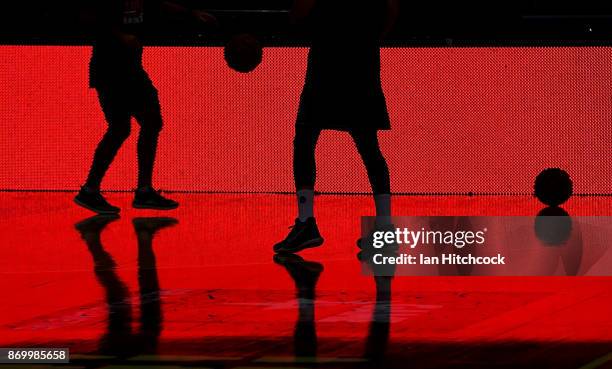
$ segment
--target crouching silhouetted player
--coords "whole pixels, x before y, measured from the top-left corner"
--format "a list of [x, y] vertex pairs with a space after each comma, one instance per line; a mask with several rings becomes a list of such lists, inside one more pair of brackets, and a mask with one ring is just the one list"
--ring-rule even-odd
[[158, 137], [162, 128], [162, 118], [157, 91], [142, 65], [142, 48], [139, 38], [145, 24], [149, 27], [161, 14], [186, 15], [193, 16], [199, 23], [214, 23], [214, 18], [206, 13], [196, 10], [190, 11], [178, 4], [157, 0], [96, 0], [95, 13], [95, 38], [90, 65], [90, 87], [97, 90], [100, 104], [108, 124], [107, 130], [96, 149], [88, 177], [75, 199], [77, 204], [98, 213], [118, 213], [120, 209], [108, 203], [99, 191], [103, 178], [119, 149], [130, 134], [132, 116], [136, 119], [140, 126], [140, 132], [137, 145], [138, 157], [138, 181], [133, 204], [135, 208], [170, 210], [178, 207], [178, 203], [164, 197], [152, 187], [153, 168], [156, 156]]
[[390, 130], [390, 124], [380, 78], [380, 40], [391, 28], [397, 16], [397, 0], [367, 0], [356, 2], [348, 0], [296, 0], [293, 11], [294, 20], [304, 23], [310, 28], [312, 39], [308, 60], [306, 80], [301, 97], [297, 119], [294, 143], [294, 175], [298, 201], [298, 217], [293, 228], [286, 238], [274, 246], [275, 252], [297, 252], [305, 248], [318, 246], [323, 243], [313, 213], [314, 187], [316, 174], [315, 149], [321, 131], [325, 129], [347, 131], [352, 137], [365, 165], [374, 195], [378, 225], [383, 226], [390, 224], [390, 186], [389, 173], [386, 161], [380, 150], [377, 134], [377, 130]]

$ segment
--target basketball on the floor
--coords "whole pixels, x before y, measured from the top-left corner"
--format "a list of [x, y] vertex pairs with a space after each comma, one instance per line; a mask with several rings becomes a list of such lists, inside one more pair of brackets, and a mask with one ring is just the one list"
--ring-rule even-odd
[[234, 36], [227, 42], [224, 48], [224, 57], [227, 64], [231, 69], [241, 73], [249, 73], [256, 69], [261, 62], [263, 57], [263, 47], [257, 38], [247, 33]]
[[573, 183], [568, 173], [560, 168], [548, 168], [544, 170], [536, 177], [534, 186], [535, 196], [543, 203], [549, 206], [558, 206], [566, 202], [571, 196], [573, 192]]

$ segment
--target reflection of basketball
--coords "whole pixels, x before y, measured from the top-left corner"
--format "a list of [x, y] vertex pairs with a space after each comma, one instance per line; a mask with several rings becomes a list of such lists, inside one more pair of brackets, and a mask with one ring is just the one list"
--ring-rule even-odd
[[572, 231], [572, 220], [568, 213], [561, 208], [555, 207], [547, 207], [538, 213], [535, 219], [534, 228], [537, 238], [545, 244], [552, 246], [557, 246], [565, 244], [570, 238]]
[[534, 188], [536, 197], [543, 203], [550, 206], [557, 206], [562, 204], [568, 200], [571, 196], [573, 191], [573, 184], [568, 173], [561, 169], [557, 168], [549, 168], [542, 171], [536, 178]]
[[263, 55], [263, 49], [260, 42], [253, 36], [249, 34], [240, 34], [231, 38], [225, 46], [224, 51], [224, 57], [229, 67], [238, 72], [243, 73], [248, 73], [252, 71], [261, 63]]

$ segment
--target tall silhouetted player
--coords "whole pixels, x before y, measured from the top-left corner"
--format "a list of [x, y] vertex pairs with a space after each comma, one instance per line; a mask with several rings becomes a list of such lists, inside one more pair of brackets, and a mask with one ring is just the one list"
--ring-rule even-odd
[[165, 13], [191, 15], [201, 22], [215, 22], [213, 17], [201, 11], [190, 11], [178, 4], [157, 0], [96, 0], [95, 23], [95, 38], [90, 65], [90, 87], [97, 90], [99, 101], [108, 124], [107, 130], [97, 147], [87, 180], [75, 199], [76, 203], [86, 208], [99, 213], [117, 213], [120, 209], [108, 203], [99, 191], [102, 180], [119, 149], [130, 134], [132, 116], [136, 119], [140, 126], [140, 132], [137, 145], [138, 157], [138, 181], [133, 204], [136, 208], [167, 210], [179, 207], [177, 202], [164, 197], [152, 187], [153, 168], [156, 156], [158, 137], [162, 128], [162, 117], [157, 91], [142, 65], [142, 46], [139, 40], [145, 26], [149, 27]]
[[313, 213], [314, 188], [316, 175], [315, 148], [322, 129], [329, 129], [349, 132], [365, 165], [374, 195], [378, 225], [383, 226], [390, 224], [390, 183], [387, 163], [380, 150], [377, 131], [391, 129], [380, 77], [380, 40], [392, 26], [397, 14], [397, 0], [365, 0], [356, 2], [349, 0], [296, 0], [292, 14], [296, 21], [305, 23], [312, 35], [312, 42], [308, 58], [308, 67], [297, 118], [294, 145], [294, 175], [298, 201], [298, 217], [293, 228], [286, 238], [274, 246], [275, 252], [295, 252], [323, 244]]

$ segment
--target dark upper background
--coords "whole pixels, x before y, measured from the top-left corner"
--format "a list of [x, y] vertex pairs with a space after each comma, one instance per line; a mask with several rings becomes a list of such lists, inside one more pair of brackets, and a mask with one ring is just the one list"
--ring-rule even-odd
[[[435, 0], [423, 1], [401, 0], [401, 13], [398, 25], [388, 39], [388, 44], [423, 45], [446, 45], [579, 44], [612, 44], [612, 5], [612, 1], [606, 0]], [[304, 43], [304, 36], [288, 25], [286, 10], [290, 8], [292, 1], [283, 0], [182, 0], [217, 15], [223, 25], [220, 31], [212, 33], [182, 22], [159, 24], [148, 36], [150, 43], [173, 45], [188, 44], [220, 44], [228, 34], [246, 31], [259, 35], [267, 45], [298, 45]], [[10, 44], [31, 43], [56, 44], [80, 44], [90, 42], [86, 24], [86, 11], [93, 0], [10, 0], [3, 2], [0, 14], [0, 43]]]

